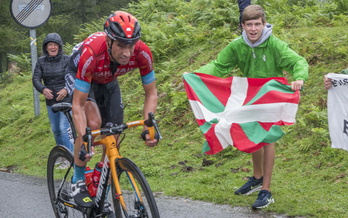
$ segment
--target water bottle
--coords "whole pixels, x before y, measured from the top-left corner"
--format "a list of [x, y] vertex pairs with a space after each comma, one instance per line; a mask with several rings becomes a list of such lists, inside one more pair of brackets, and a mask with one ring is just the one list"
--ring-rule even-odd
[[98, 187], [100, 178], [100, 176], [103, 166], [103, 162], [98, 162], [100, 163], [96, 163], [93, 173], [92, 177], [93, 183], [95, 187]]
[[92, 176], [94, 171], [90, 169], [91, 168], [87, 166], [85, 172], [85, 179], [87, 187], [89, 192], [92, 197], [96, 196], [97, 187], [95, 187], [93, 183]]

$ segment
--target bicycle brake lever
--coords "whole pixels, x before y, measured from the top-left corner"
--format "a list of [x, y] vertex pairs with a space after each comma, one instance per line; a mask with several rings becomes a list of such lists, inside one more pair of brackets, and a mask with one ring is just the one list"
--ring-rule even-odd
[[162, 137], [159, 130], [158, 126], [155, 120], [154, 115], [152, 112], [149, 112], [148, 116], [149, 114], [149, 121], [150, 119], [152, 123], [155, 128], [157, 133], [158, 133], [160, 139], [162, 139]]
[[85, 154], [89, 153], [87, 154], [91, 155], [89, 156], [92, 157], [91, 147], [92, 143], [91, 128], [87, 127], [86, 129], [86, 133], [87, 134], [83, 135], [83, 141], [86, 142], [87, 142], [87, 146], [85, 152], [86, 152]]
[[84, 143], [81, 147], [81, 149], [79, 153], [79, 158], [82, 162], [83, 161], [86, 159], [85, 155], [86, 157], [87, 151], [85, 149]]
[[156, 130], [156, 131], [158, 134], [160, 139], [162, 139], [162, 137], [157, 124], [155, 120], [153, 119], [152, 121]]

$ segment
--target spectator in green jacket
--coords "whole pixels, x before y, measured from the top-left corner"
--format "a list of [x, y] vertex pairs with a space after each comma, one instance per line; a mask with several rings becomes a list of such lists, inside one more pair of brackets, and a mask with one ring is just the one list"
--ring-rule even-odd
[[[331, 79], [326, 77], [326, 74], [324, 77], [324, 86], [326, 90], [329, 90], [330, 89], [332, 85], [332, 81]], [[341, 71], [341, 74], [347, 74], [348, 76], [348, 68], [346, 69]]]
[[[258, 5], [249, 5], [244, 10], [242, 17], [242, 23], [243, 31], [242, 35], [231, 42], [219, 53], [217, 59], [195, 71], [221, 77], [229, 73], [236, 65], [242, 71], [244, 77], [257, 78], [283, 77], [283, 71], [286, 71], [292, 75], [294, 80], [291, 83], [291, 90], [300, 90], [308, 76], [308, 64], [306, 60], [288, 47], [288, 44], [282, 41], [272, 34], [272, 25], [266, 23], [265, 13], [262, 7]], [[253, 175], [242, 187], [234, 192], [238, 195], [248, 195], [255, 191], [260, 191], [257, 199], [252, 206], [253, 209], [265, 207], [274, 202], [270, 189], [271, 184], [271, 180], [275, 157], [275, 150], [274, 143], [270, 143], [252, 154], [253, 168]]]

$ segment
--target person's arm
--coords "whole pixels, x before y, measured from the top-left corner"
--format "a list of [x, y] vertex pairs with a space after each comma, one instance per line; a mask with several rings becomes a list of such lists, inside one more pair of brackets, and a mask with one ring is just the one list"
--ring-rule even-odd
[[69, 95], [72, 95], [75, 88], [75, 84], [76, 74], [68, 73], [65, 76], [65, 86], [67, 90]]
[[235, 66], [237, 63], [237, 58], [235, 54], [233, 52], [233, 45], [234, 41], [233, 41], [223, 49], [218, 55], [217, 59], [212, 61], [209, 63], [194, 71], [192, 72], [195, 72], [207, 74], [219, 77], [221, 77], [231, 72], [231, 71]]
[[[145, 93], [145, 99], [143, 111], [144, 119], [148, 119], [148, 113], [151, 112], [155, 114], [157, 106], [157, 92], [155, 80], [154, 81], [148, 84], [143, 84], [143, 86]], [[146, 144], [150, 147], [152, 147], [156, 145], [157, 143], [157, 139], [152, 140], [151, 142], [150, 137], [148, 134], [145, 135], [146, 139]], [[147, 130], [147, 128], [148, 127], [144, 126], [143, 131]]]
[[[137, 61], [140, 72], [142, 82], [145, 95], [145, 99], [144, 103], [143, 112], [144, 119], [148, 119], [148, 113], [151, 112], [155, 114], [157, 106], [157, 91], [156, 87], [155, 74], [153, 68], [153, 63], [152, 54], [150, 48], [144, 43], [140, 41], [139, 48], [139, 53]], [[158, 143], [157, 139], [151, 140], [149, 134], [145, 134], [146, 143], [149, 147], [153, 147]], [[148, 129], [145, 125], [142, 132], [142, 138], [144, 132]]]
[[81, 145], [83, 144], [83, 140], [82, 137], [85, 133], [86, 128], [87, 126], [87, 122], [85, 110], [85, 105], [88, 94], [80, 91], [76, 89], [74, 92], [72, 107], [72, 111], [75, 128], [77, 133], [77, 137], [75, 142], [74, 153], [74, 160], [76, 165], [79, 166], [85, 166], [87, 161], [87, 160], [82, 162], [79, 158], [79, 153], [81, 149]]
[[33, 85], [36, 89], [38, 91], [44, 95], [46, 99], [52, 99], [53, 97], [53, 91], [47, 88], [46, 87], [46, 86], [42, 84], [42, 80], [43, 74], [42, 67], [40, 63], [40, 61], [37, 61], [34, 71], [34, 73], [32, 79]]
[[341, 71], [341, 74], [345, 74], [348, 75], [348, 68], [346, 69]]
[[309, 66], [308, 63], [305, 58], [301, 56], [291, 49], [289, 48], [287, 43], [283, 42], [276, 38], [274, 41], [277, 45], [277, 49], [279, 53], [280, 63], [281, 68], [286, 70], [288, 72], [293, 75], [293, 78], [295, 81], [300, 80], [306, 81], [308, 77], [308, 70]]
[[42, 83], [42, 78], [43, 74], [40, 62], [38, 61], [37, 61], [34, 71], [32, 79], [33, 86], [37, 89], [35, 90], [40, 91], [38, 92], [43, 93], [43, 91], [45, 87]]
[[278, 42], [278, 47], [277, 49], [279, 53], [280, 60], [280, 66], [291, 74], [292, 74], [295, 81], [291, 82], [291, 89], [295, 91], [301, 89], [305, 81], [307, 80], [308, 76], [308, 68], [309, 66], [305, 58], [301, 56], [291, 49], [290, 49], [286, 43], [281, 41], [275, 38], [275, 42], [279, 41]]

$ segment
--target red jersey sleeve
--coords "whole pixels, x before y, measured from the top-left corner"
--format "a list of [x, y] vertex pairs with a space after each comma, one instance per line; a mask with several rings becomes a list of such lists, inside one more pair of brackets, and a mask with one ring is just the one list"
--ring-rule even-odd
[[153, 63], [152, 54], [150, 49], [144, 42], [140, 41], [140, 47], [138, 57], [138, 67], [140, 70], [141, 77], [142, 76], [144, 76], [153, 71]]
[[92, 50], [89, 46], [85, 46], [84, 44], [84, 47], [82, 51], [78, 66], [78, 70], [77, 73], [76, 78], [82, 80], [86, 82], [91, 83], [93, 74], [96, 70], [96, 58]]

